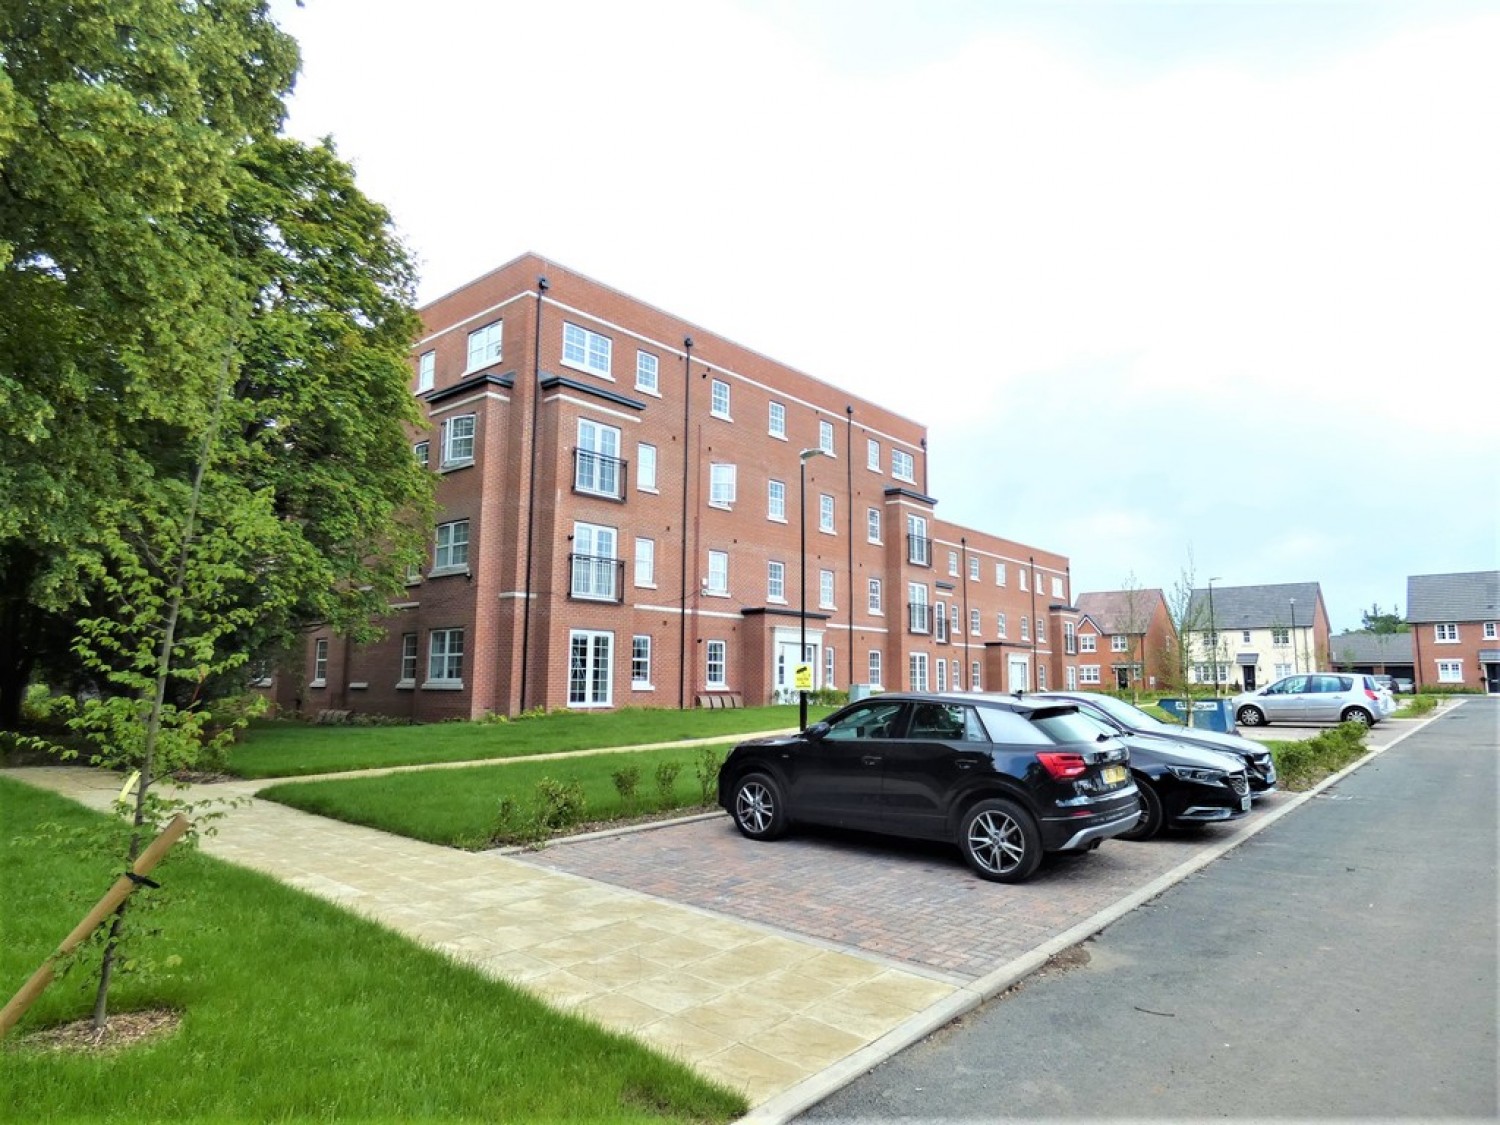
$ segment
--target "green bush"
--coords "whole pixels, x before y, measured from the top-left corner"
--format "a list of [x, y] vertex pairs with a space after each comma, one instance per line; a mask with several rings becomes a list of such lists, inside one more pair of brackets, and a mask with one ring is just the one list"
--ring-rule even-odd
[[1436, 696], [1424, 692], [1408, 699], [1403, 705], [1398, 714], [1402, 717], [1415, 717], [1432, 712], [1438, 706], [1438, 700]]
[[583, 819], [586, 809], [586, 803], [581, 784], [574, 778], [565, 783], [549, 778], [542, 778], [536, 785], [535, 815], [538, 827], [550, 832], [577, 823]]
[[723, 751], [710, 747], [704, 747], [699, 753], [696, 768], [696, 775], [700, 785], [701, 805], [712, 805], [717, 799], [717, 786], [719, 770], [727, 754]]
[[635, 808], [637, 799], [637, 791], [641, 774], [639, 765], [629, 765], [613, 771], [611, 775], [614, 786], [627, 810], [633, 812]]
[[1281, 784], [1292, 791], [1306, 789], [1365, 755], [1368, 728], [1358, 723], [1347, 722], [1320, 732], [1311, 738], [1294, 742], [1275, 742], [1271, 746]]
[[658, 802], [662, 808], [671, 807], [674, 797], [676, 780], [683, 767], [681, 762], [672, 761], [660, 763], [655, 769], [655, 779]]

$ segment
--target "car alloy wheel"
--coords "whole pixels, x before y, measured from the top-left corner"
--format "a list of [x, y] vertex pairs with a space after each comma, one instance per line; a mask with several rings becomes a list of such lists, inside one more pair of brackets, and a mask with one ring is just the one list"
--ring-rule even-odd
[[753, 772], [736, 782], [733, 801], [735, 824], [746, 837], [758, 840], [774, 840], [785, 832], [786, 815], [780, 790], [776, 782], [766, 775]]
[[1135, 826], [1128, 831], [1120, 834], [1119, 839], [1131, 841], [1144, 841], [1155, 837], [1161, 830], [1164, 818], [1162, 804], [1152, 785], [1142, 776], [1136, 774], [1135, 778], [1141, 810], [1141, 815]]
[[1369, 712], [1357, 707], [1347, 709], [1341, 716], [1341, 722], [1351, 722], [1368, 727], [1372, 725], [1372, 718]]
[[1245, 706], [1240, 709], [1236, 717], [1238, 723], [1245, 726], [1252, 727], [1264, 724], [1265, 720], [1263, 715], [1259, 709], [1252, 706]]
[[1034, 873], [1042, 858], [1040, 834], [1031, 816], [1011, 800], [996, 798], [979, 801], [964, 817], [959, 831], [959, 846], [970, 868], [983, 879], [1006, 883], [1021, 882]]

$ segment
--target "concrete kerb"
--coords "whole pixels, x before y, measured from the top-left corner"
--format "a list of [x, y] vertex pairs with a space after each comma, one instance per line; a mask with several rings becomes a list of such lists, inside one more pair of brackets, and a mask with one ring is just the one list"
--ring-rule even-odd
[[1444, 707], [1385, 745], [1377, 748], [1213, 846], [1080, 923], [950, 995], [839, 1062], [753, 1108], [736, 1125], [782, 1125], [887, 1060], [1008, 989], [1046, 964], [1051, 958], [1097, 934], [1128, 913], [1196, 873], [1428, 725], [1451, 708]]

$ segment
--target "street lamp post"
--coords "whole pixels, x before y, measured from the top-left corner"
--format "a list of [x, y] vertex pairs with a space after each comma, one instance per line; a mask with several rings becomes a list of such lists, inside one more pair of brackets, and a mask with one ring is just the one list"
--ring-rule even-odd
[[1296, 628], [1295, 605], [1295, 598], [1290, 598], [1289, 602], [1291, 618], [1291, 624], [1289, 632], [1289, 639], [1293, 652], [1293, 656], [1294, 674], [1299, 671], [1295, 632]]
[[1213, 583], [1222, 579], [1216, 576], [1208, 579], [1208, 599], [1210, 615], [1210, 630], [1209, 635], [1212, 648], [1211, 664], [1215, 699], [1219, 696], [1218, 661], [1217, 657], [1218, 649], [1218, 639], [1213, 599]]
[[[798, 665], [807, 662], [806, 643], [806, 611], [807, 605], [805, 507], [806, 485], [806, 464], [811, 458], [824, 455], [824, 451], [819, 448], [801, 450], [799, 454], [799, 557], [800, 603], [799, 621], [800, 631]], [[807, 726], [807, 691], [799, 685], [799, 730], [805, 730]]]

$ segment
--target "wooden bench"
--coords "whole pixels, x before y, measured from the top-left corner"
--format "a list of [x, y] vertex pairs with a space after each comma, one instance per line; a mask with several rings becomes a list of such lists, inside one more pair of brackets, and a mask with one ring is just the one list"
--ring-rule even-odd
[[696, 706], [701, 709], [728, 709], [743, 708], [744, 704], [742, 694], [735, 692], [718, 692], [714, 693], [701, 693], [696, 696]]

